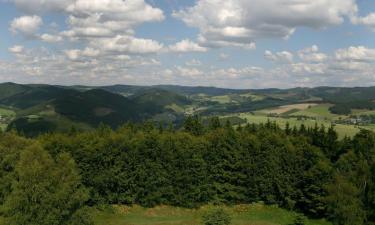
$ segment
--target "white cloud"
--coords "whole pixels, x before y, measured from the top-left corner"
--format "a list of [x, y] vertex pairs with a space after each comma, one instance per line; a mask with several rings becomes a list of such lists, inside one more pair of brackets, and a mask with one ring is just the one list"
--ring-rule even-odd
[[313, 46], [298, 51], [298, 55], [302, 61], [309, 62], [313, 62], [317, 63], [326, 61], [328, 58], [328, 56], [326, 54], [319, 52], [319, 49], [317, 45], [313, 45]]
[[46, 34], [42, 34], [40, 37], [41, 40], [46, 42], [53, 43], [59, 42], [63, 40], [63, 38], [62, 37], [58, 35], [54, 35], [45, 33]]
[[188, 52], [206, 52], [207, 50], [207, 48], [199, 46], [200, 45], [188, 39], [185, 39], [173, 45], [169, 46], [169, 50], [173, 52], [183, 53]]
[[286, 51], [279, 52], [273, 53], [271, 51], [267, 50], [264, 55], [265, 55], [265, 58], [274, 62], [283, 63], [289, 63], [293, 62], [294, 55], [293, 54], [293, 53]]
[[197, 27], [200, 31], [200, 42], [208, 46], [227, 46], [249, 44], [260, 38], [287, 38], [294, 33], [295, 29], [299, 27], [307, 27], [317, 29], [325, 28], [329, 26], [341, 24], [345, 17], [353, 17], [358, 11], [355, 0], [321, 0], [317, 1], [305, 0], [244, 0], [199, 0], [195, 5], [173, 13], [174, 17], [181, 19], [188, 25], [192, 27]]
[[132, 36], [122, 35], [118, 35], [112, 38], [105, 38], [95, 39], [91, 41], [89, 45], [95, 48], [100, 50], [104, 53], [119, 54], [141, 54], [158, 53], [163, 49], [163, 45], [154, 40], [148, 39], [136, 38]]
[[352, 18], [352, 22], [353, 24], [362, 25], [369, 27], [371, 30], [375, 31], [375, 13], [371, 13], [364, 17], [356, 17]]
[[8, 51], [14, 54], [19, 54], [23, 52], [24, 50], [24, 46], [18, 45], [14, 45], [16, 46], [11, 47], [7, 50], [10, 50]]
[[11, 22], [10, 26], [10, 30], [14, 33], [20, 33], [28, 37], [32, 37], [37, 35], [36, 34], [40, 27], [43, 23], [41, 17], [35, 15], [33, 16], [24, 16], [16, 18]]
[[18, 9], [24, 12], [33, 14], [35, 13], [39, 13], [51, 11], [64, 11], [67, 6], [75, 1], [76, 0], [12, 0], [15, 4]]
[[370, 49], [363, 46], [352, 46], [346, 49], [340, 49], [336, 51], [335, 55], [337, 60], [352, 61], [375, 61], [375, 49]]

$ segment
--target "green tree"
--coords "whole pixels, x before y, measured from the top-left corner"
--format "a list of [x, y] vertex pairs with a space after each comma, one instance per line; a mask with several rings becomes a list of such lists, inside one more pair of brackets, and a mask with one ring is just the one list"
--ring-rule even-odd
[[75, 163], [69, 155], [65, 154], [59, 155], [55, 161], [51, 156], [36, 143], [23, 151], [15, 168], [16, 178], [13, 183], [11, 192], [7, 197], [3, 206], [3, 213], [5, 217], [5, 224], [10, 225], [70, 225], [76, 224], [79, 219], [81, 225], [91, 224], [91, 222], [84, 213], [84, 204], [88, 197], [87, 191], [82, 187]]
[[363, 225], [365, 220], [365, 212], [362, 203], [359, 198], [360, 190], [350, 182], [344, 177], [337, 175], [335, 179], [334, 183], [327, 185], [328, 196], [326, 198], [327, 207], [329, 216], [335, 224], [340, 225]]

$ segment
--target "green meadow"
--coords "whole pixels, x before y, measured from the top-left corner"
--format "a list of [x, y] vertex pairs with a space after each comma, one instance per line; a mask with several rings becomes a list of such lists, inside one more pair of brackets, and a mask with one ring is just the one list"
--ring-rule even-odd
[[[113, 209], [95, 210], [94, 217], [95, 225], [197, 225], [201, 224], [202, 215], [209, 210], [215, 208], [215, 206], [205, 206], [198, 209], [187, 209], [165, 206], [161, 206], [149, 209], [138, 206], [129, 207], [125, 206], [114, 206]], [[297, 214], [280, 208], [276, 206], [266, 206], [260, 203], [248, 205], [226, 206], [222, 208], [232, 216], [232, 225], [287, 225], [293, 222]], [[332, 224], [324, 220], [307, 220], [305, 225], [330, 225]]]
[[[273, 117], [269, 116], [250, 113], [243, 113], [235, 115], [239, 117], [247, 120], [248, 123], [255, 123], [257, 124], [262, 123], [266, 123], [268, 120], [272, 122], [275, 121], [280, 127], [284, 128], [288, 122], [291, 127], [295, 126], [299, 127], [303, 124], [308, 127], [313, 127], [316, 123], [319, 125], [323, 125], [326, 127], [332, 126], [332, 122], [330, 120], [312, 119], [305, 119], [289, 118]], [[350, 136], [350, 137], [354, 136], [358, 131], [359, 133], [360, 128], [366, 129], [375, 130], [375, 126], [363, 126], [361, 127], [353, 125], [335, 124], [335, 128], [338, 133], [339, 137], [342, 138], [346, 136]]]

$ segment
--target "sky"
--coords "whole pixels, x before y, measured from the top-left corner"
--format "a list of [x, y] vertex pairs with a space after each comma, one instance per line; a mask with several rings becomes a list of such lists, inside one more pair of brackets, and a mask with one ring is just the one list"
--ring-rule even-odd
[[147, 85], [168, 84], [194, 86], [211, 86], [241, 89], [309, 87], [324, 86], [375, 86], [375, 0], [156, 0], [0, 0], [0, 82], [37, 83], [68, 85], [107, 85], [118, 84]]

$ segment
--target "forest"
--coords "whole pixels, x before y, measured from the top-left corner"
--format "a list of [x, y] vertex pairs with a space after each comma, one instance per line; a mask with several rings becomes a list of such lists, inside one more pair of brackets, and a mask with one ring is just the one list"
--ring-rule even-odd
[[220, 204], [231, 205], [262, 202], [302, 213], [311, 218], [326, 218], [336, 225], [365, 225], [375, 224], [375, 134], [367, 130], [362, 130], [352, 138], [339, 139], [334, 127], [314, 126], [316, 127], [292, 127], [288, 125], [283, 130], [274, 122], [233, 127], [229, 122], [223, 122], [216, 116], [204, 124], [198, 116], [186, 118], [182, 128], [159, 125], [149, 122], [140, 124], [128, 123], [115, 130], [105, 125], [100, 125], [97, 129], [83, 132], [73, 128], [67, 133], [47, 133], [34, 138], [27, 138], [13, 131], [0, 133], [0, 224], [13, 225], [86, 225], [93, 224], [90, 214], [90, 208], [105, 205], [130, 205], [135, 204], [147, 207], [162, 205], [196, 208], [206, 204]]

